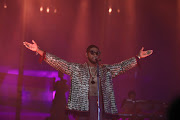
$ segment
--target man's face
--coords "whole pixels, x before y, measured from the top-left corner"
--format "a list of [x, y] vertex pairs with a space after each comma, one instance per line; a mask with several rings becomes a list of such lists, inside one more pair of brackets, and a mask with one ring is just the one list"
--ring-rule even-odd
[[91, 48], [87, 54], [88, 59], [91, 63], [96, 64], [96, 59], [98, 59], [100, 55], [100, 51], [96, 48]]
[[135, 100], [136, 96], [137, 95], [131, 94], [129, 98], [133, 100]]

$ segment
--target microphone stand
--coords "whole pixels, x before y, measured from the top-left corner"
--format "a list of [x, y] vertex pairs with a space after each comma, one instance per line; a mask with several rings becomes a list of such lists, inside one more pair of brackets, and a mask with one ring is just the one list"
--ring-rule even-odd
[[99, 61], [100, 60], [96, 59], [97, 67], [97, 79], [98, 93], [98, 120], [101, 120], [100, 115], [101, 110], [100, 107], [100, 88], [99, 75]]

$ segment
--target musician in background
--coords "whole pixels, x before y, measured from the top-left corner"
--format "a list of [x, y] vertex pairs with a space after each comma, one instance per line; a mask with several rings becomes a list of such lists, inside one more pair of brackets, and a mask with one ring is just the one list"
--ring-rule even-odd
[[123, 100], [121, 107], [122, 107], [124, 113], [130, 114], [135, 113], [135, 104], [136, 96], [136, 92], [132, 90], [133, 91], [129, 91], [128, 94], [128, 98]]
[[68, 82], [64, 79], [63, 78], [64, 74], [62, 72], [58, 72], [58, 76], [60, 79], [60, 81], [56, 81], [54, 86], [54, 90], [56, 91], [54, 99], [52, 102], [52, 105], [50, 113], [50, 118], [47, 120], [69, 120], [68, 116], [69, 115], [65, 114], [66, 106], [66, 99], [65, 94], [69, 89], [68, 85], [65, 83]]
[[132, 100], [133, 101], [137, 100], [136, 99], [136, 92], [134, 91], [129, 91], [128, 94], [128, 99]]
[[128, 115], [129, 113], [129, 117], [126, 116], [126, 117], [122, 119], [125, 120], [127, 117], [128, 119], [129, 120], [144, 120], [144, 118], [140, 118], [135, 115], [137, 114], [142, 111], [139, 109], [137, 109], [136, 93], [136, 92], [132, 90], [128, 92], [128, 98], [123, 100], [121, 107], [122, 107], [123, 111], [123, 113]]

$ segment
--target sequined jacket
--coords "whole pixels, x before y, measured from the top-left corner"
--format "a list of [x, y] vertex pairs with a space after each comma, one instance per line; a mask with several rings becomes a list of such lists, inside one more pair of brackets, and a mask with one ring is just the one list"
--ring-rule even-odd
[[[45, 57], [45, 61], [50, 65], [55, 68], [55, 69], [60, 71], [71, 76], [71, 86], [67, 107], [70, 110], [81, 111], [85, 112], [89, 110], [89, 98], [88, 100], [89, 86], [90, 74], [89, 72], [87, 63], [82, 64], [74, 63], [70, 63], [53, 55], [49, 53], [46, 53]], [[115, 100], [113, 85], [112, 78], [132, 68], [137, 65], [137, 61], [135, 57], [133, 57], [129, 59], [112, 65], [108, 65], [104, 64], [100, 65], [100, 71], [99, 69], [101, 88], [103, 98], [104, 112], [110, 114], [117, 114], [118, 112]]]

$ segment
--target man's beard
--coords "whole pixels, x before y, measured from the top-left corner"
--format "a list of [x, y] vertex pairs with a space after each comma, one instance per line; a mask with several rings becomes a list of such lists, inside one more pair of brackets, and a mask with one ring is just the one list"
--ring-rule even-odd
[[88, 59], [92, 64], [96, 64], [96, 61], [94, 61], [88, 57]]

